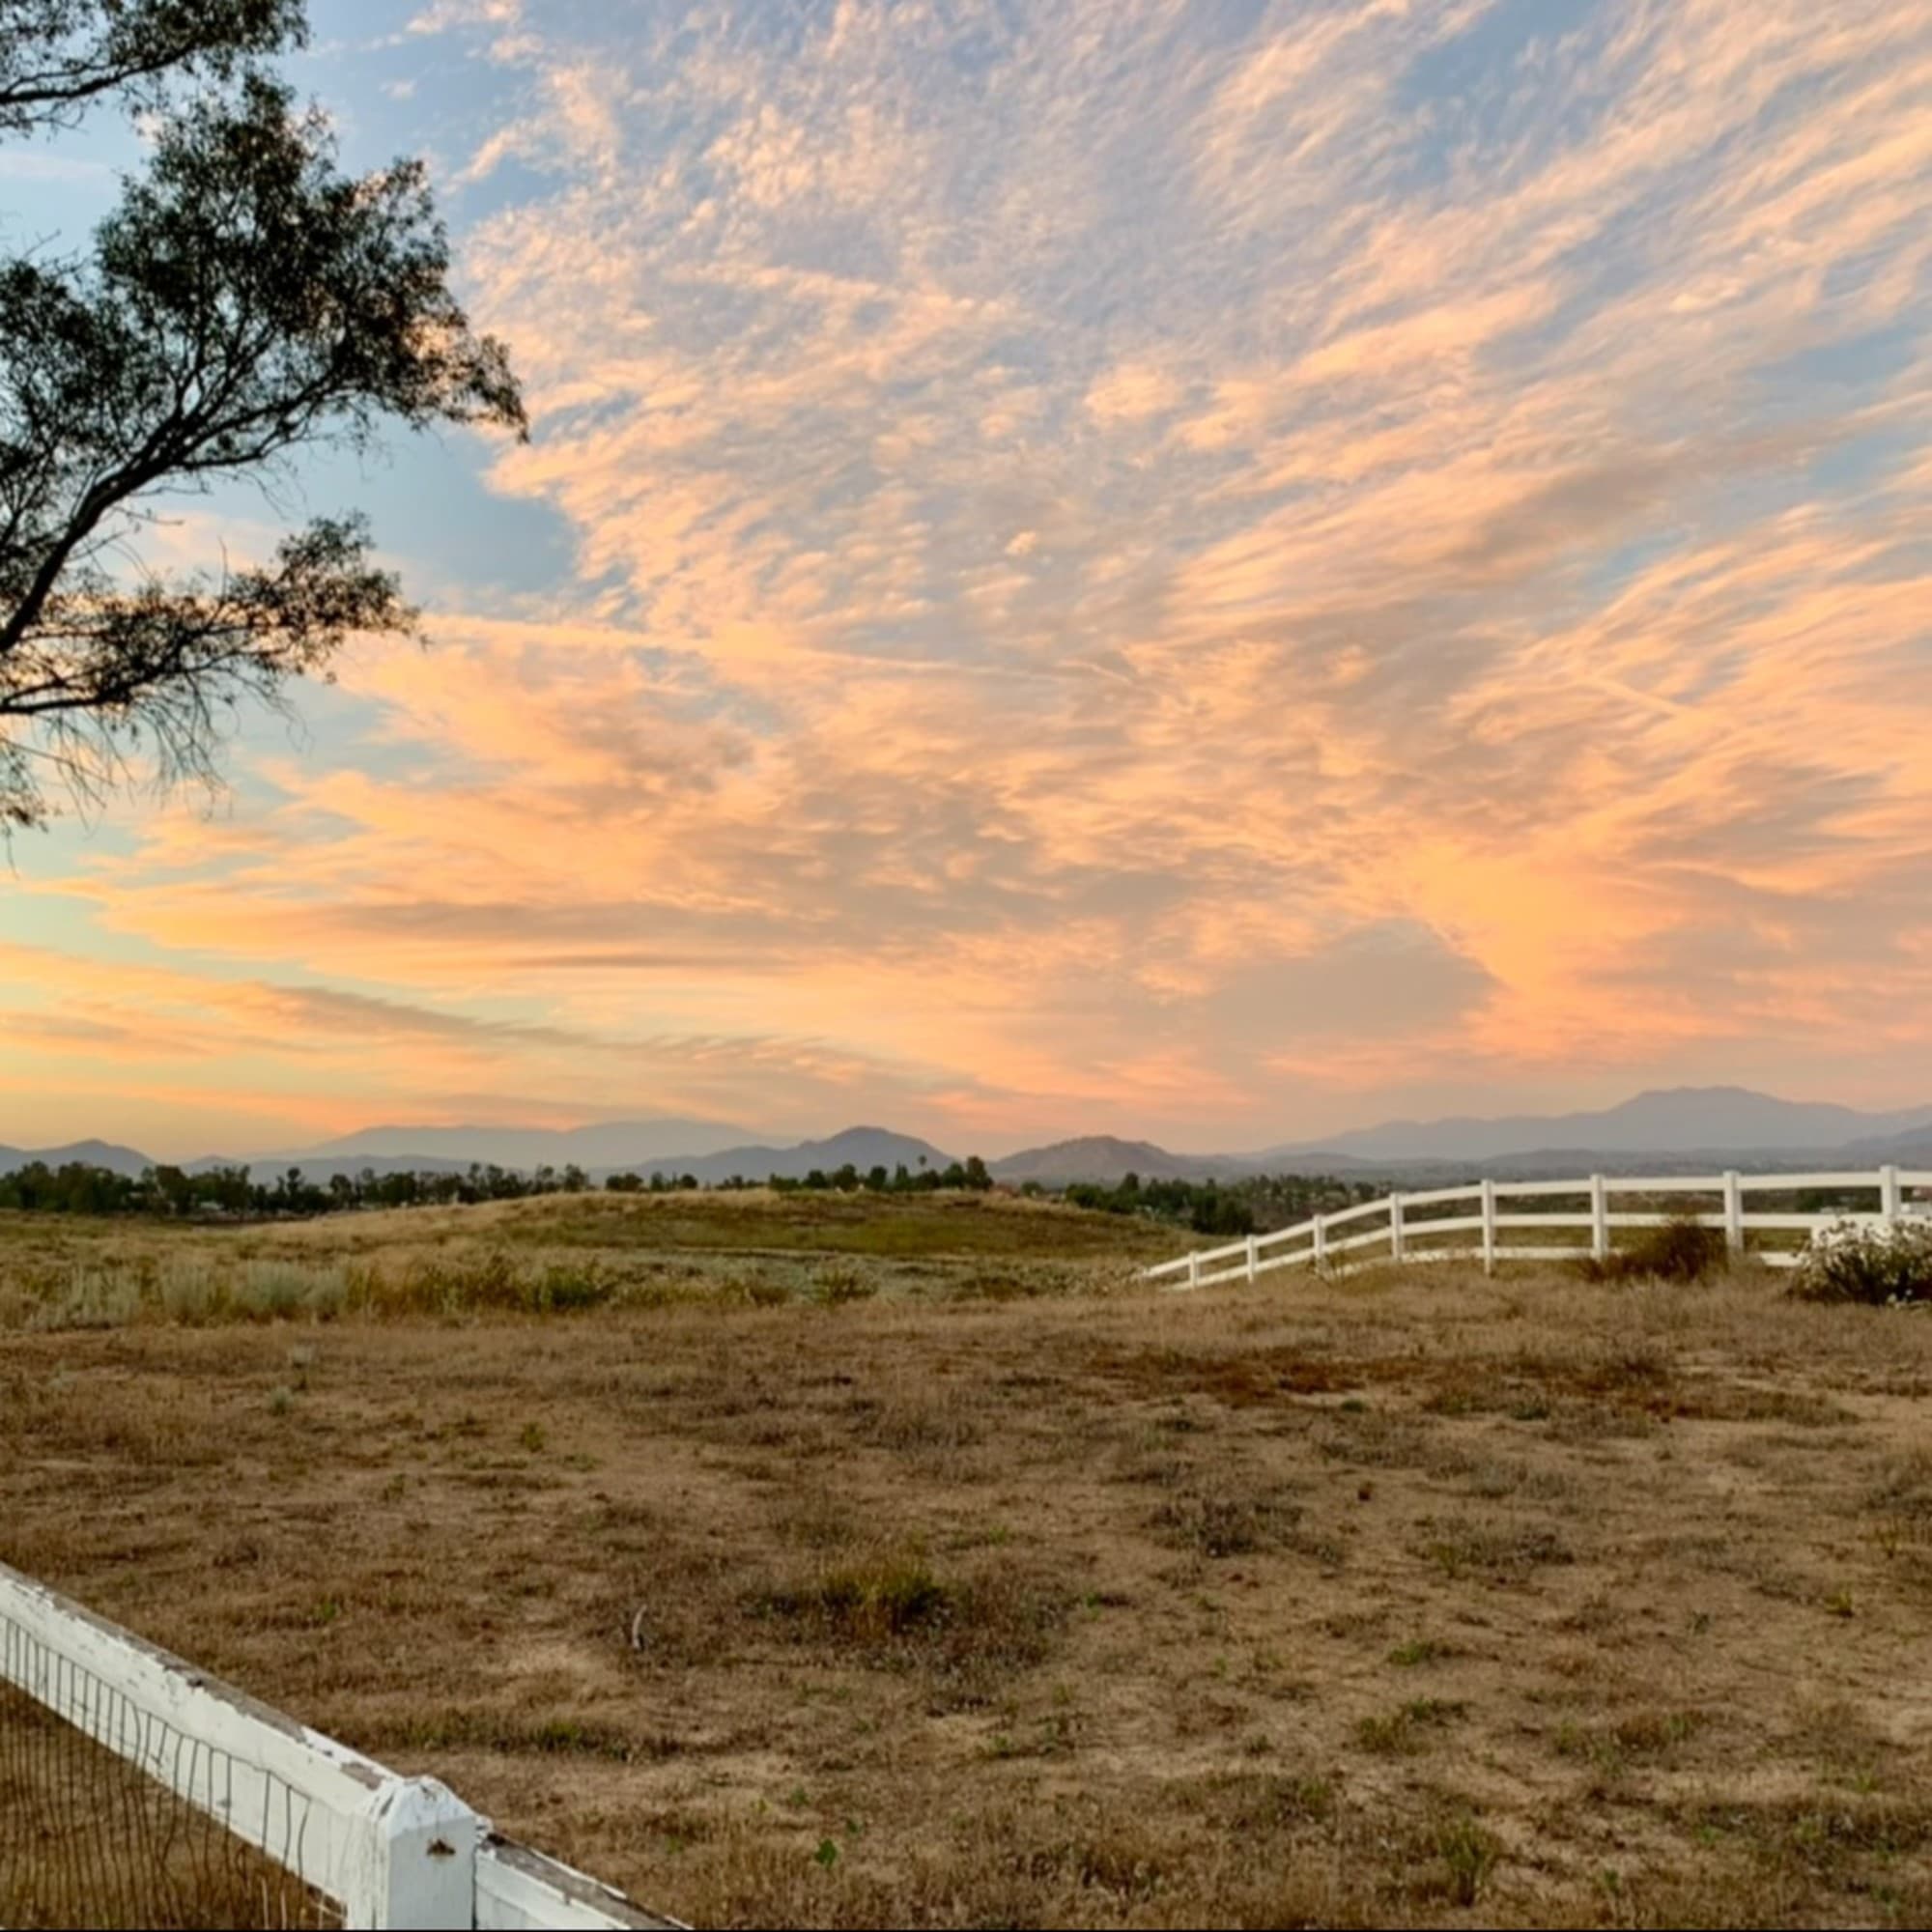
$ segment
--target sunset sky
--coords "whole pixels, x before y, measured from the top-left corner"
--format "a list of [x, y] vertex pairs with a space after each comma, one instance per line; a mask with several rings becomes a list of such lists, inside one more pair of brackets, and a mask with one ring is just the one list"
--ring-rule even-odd
[[[532, 410], [531, 441], [397, 439], [386, 464], [319, 463], [298, 492], [182, 505], [150, 558], [260, 555], [289, 520], [361, 504], [429, 619], [430, 648], [364, 642], [283, 722], [248, 724], [223, 798], [134, 796], [15, 840], [0, 888], [0, 1141], [32, 1146], [98, 1133], [167, 1157], [270, 1150], [387, 1120], [567, 1123], [671, 1111], [800, 1135], [875, 1121], [984, 1153], [1078, 1131], [1243, 1149], [1404, 1114], [1601, 1105], [1643, 1086], [1728, 1082], [1877, 1107], [1932, 1102], [1932, 10], [1921, 0], [1216, 0], [651, 6], [555, 0], [319, 1], [297, 80], [334, 114], [349, 165], [429, 156], [473, 320], [508, 339]], [[105, 118], [75, 138], [0, 147], [4, 236], [85, 233], [130, 141]]]

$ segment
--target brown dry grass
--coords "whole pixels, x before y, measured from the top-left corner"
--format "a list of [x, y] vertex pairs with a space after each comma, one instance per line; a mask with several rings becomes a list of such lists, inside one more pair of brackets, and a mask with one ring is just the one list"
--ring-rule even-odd
[[[1932, 1321], [1890, 1311], [1795, 1305], [1758, 1275], [1675, 1292], [1437, 1269], [1164, 1296], [1140, 1290], [1069, 1222], [1028, 1222], [1057, 1258], [1037, 1263], [997, 1234], [949, 1251], [854, 1217], [846, 1248], [723, 1239], [708, 1221], [689, 1250], [618, 1218], [599, 1238], [692, 1289], [568, 1315], [117, 1327], [0, 1335], [0, 1555], [399, 1768], [436, 1773], [512, 1832], [695, 1923], [1201, 1923], [1918, 1924], [1932, 1921], [1932, 1702], [1920, 1663], [1932, 1584], [1932, 1464], [1922, 1444]], [[332, 1236], [373, 1258], [422, 1222], [371, 1216]], [[0, 1230], [0, 1283], [29, 1281], [34, 1229]], [[519, 1215], [490, 1209], [496, 1241], [538, 1238]]]

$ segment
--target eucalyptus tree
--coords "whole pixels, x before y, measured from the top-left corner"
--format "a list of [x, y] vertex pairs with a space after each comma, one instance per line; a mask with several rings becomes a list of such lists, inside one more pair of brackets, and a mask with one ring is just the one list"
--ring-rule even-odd
[[[420, 161], [406, 158], [360, 177], [344, 172], [325, 115], [301, 104], [268, 63], [302, 42], [299, 0], [0, 0], [0, 139], [54, 139], [103, 103], [141, 115], [148, 152], [85, 247], [66, 251], [37, 239], [0, 265], [0, 825], [32, 825], [46, 816], [50, 784], [93, 795], [141, 761], [163, 781], [214, 776], [223, 728], [245, 698], [278, 702], [291, 678], [321, 672], [352, 633], [412, 633], [418, 620], [396, 577], [372, 562], [367, 524], [356, 514], [318, 517], [244, 567], [179, 573], [151, 565], [139, 540], [163, 508], [239, 479], [274, 486], [305, 450], [370, 447], [389, 425], [489, 424], [526, 434], [525, 407], [503, 345], [474, 331], [449, 286], [450, 250]], [[17, 209], [0, 233], [21, 235]]]

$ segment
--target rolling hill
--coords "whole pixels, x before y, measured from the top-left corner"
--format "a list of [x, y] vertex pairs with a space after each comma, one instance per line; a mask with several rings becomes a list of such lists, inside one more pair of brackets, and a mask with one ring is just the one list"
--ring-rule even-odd
[[1076, 1180], [1116, 1186], [1130, 1172], [1145, 1179], [1201, 1180], [1231, 1177], [1249, 1170], [1240, 1161], [1227, 1157], [1177, 1154], [1149, 1142], [1123, 1140], [1110, 1136], [1088, 1136], [1023, 1151], [988, 1164], [995, 1179], [1014, 1183], [1036, 1181], [1045, 1185], [1063, 1185]]
[[889, 1173], [901, 1163], [915, 1172], [923, 1166], [942, 1170], [956, 1158], [925, 1141], [874, 1126], [857, 1126], [824, 1139], [785, 1146], [753, 1145], [728, 1149], [707, 1154], [634, 1164], [628, 1171], [694, 1176], [701, 1181], [714, 1183], [734, 1179], [761, 1181], [773, 1176], [803, 1180], [813, 1169], [829, 1174], [849, 1163], [863, 1175], [875, 1166], [885, 1166]]

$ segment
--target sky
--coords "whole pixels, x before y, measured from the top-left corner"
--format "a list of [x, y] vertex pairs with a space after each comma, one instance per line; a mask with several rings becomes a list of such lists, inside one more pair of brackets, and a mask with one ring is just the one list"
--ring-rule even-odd
[[[1932, 13], [1918, 0], [987, 0], [602, 7], [585, 0], [318, 0], [297, 81], [331, 112], [349, 166], [428, 156], [472, 320], [508, 340], [533, 418], [526, 446], [462, 431], [313, 467], [297, 493], [190, 504], [153, 539], [155, 560], [263, 554], [290, 516], [361, 506], [428, 618], [429, 647], [360, 639], [287, 721], [246, 721], [220, 796], [134, 794], [15, 839], [0, 885], [0, 1142], [118, 1137], [168, 1158], [285, 1147], [385, 1121], [567, 1123], [676, 1112], [798, 1136], [873, 1121], [987, 1154], [1070, 1132], [1119, 1132], [1193, 1150], [1253, 1148], [1400, 1115], [1601, 1105], [1646, 1086], [1728, 1082], [1876, 1108], [1932, 1102]], [[0, 236], [82, 232], [106, 205], [129, 137], [98, 122], [76, 139], [0, 149]]]

